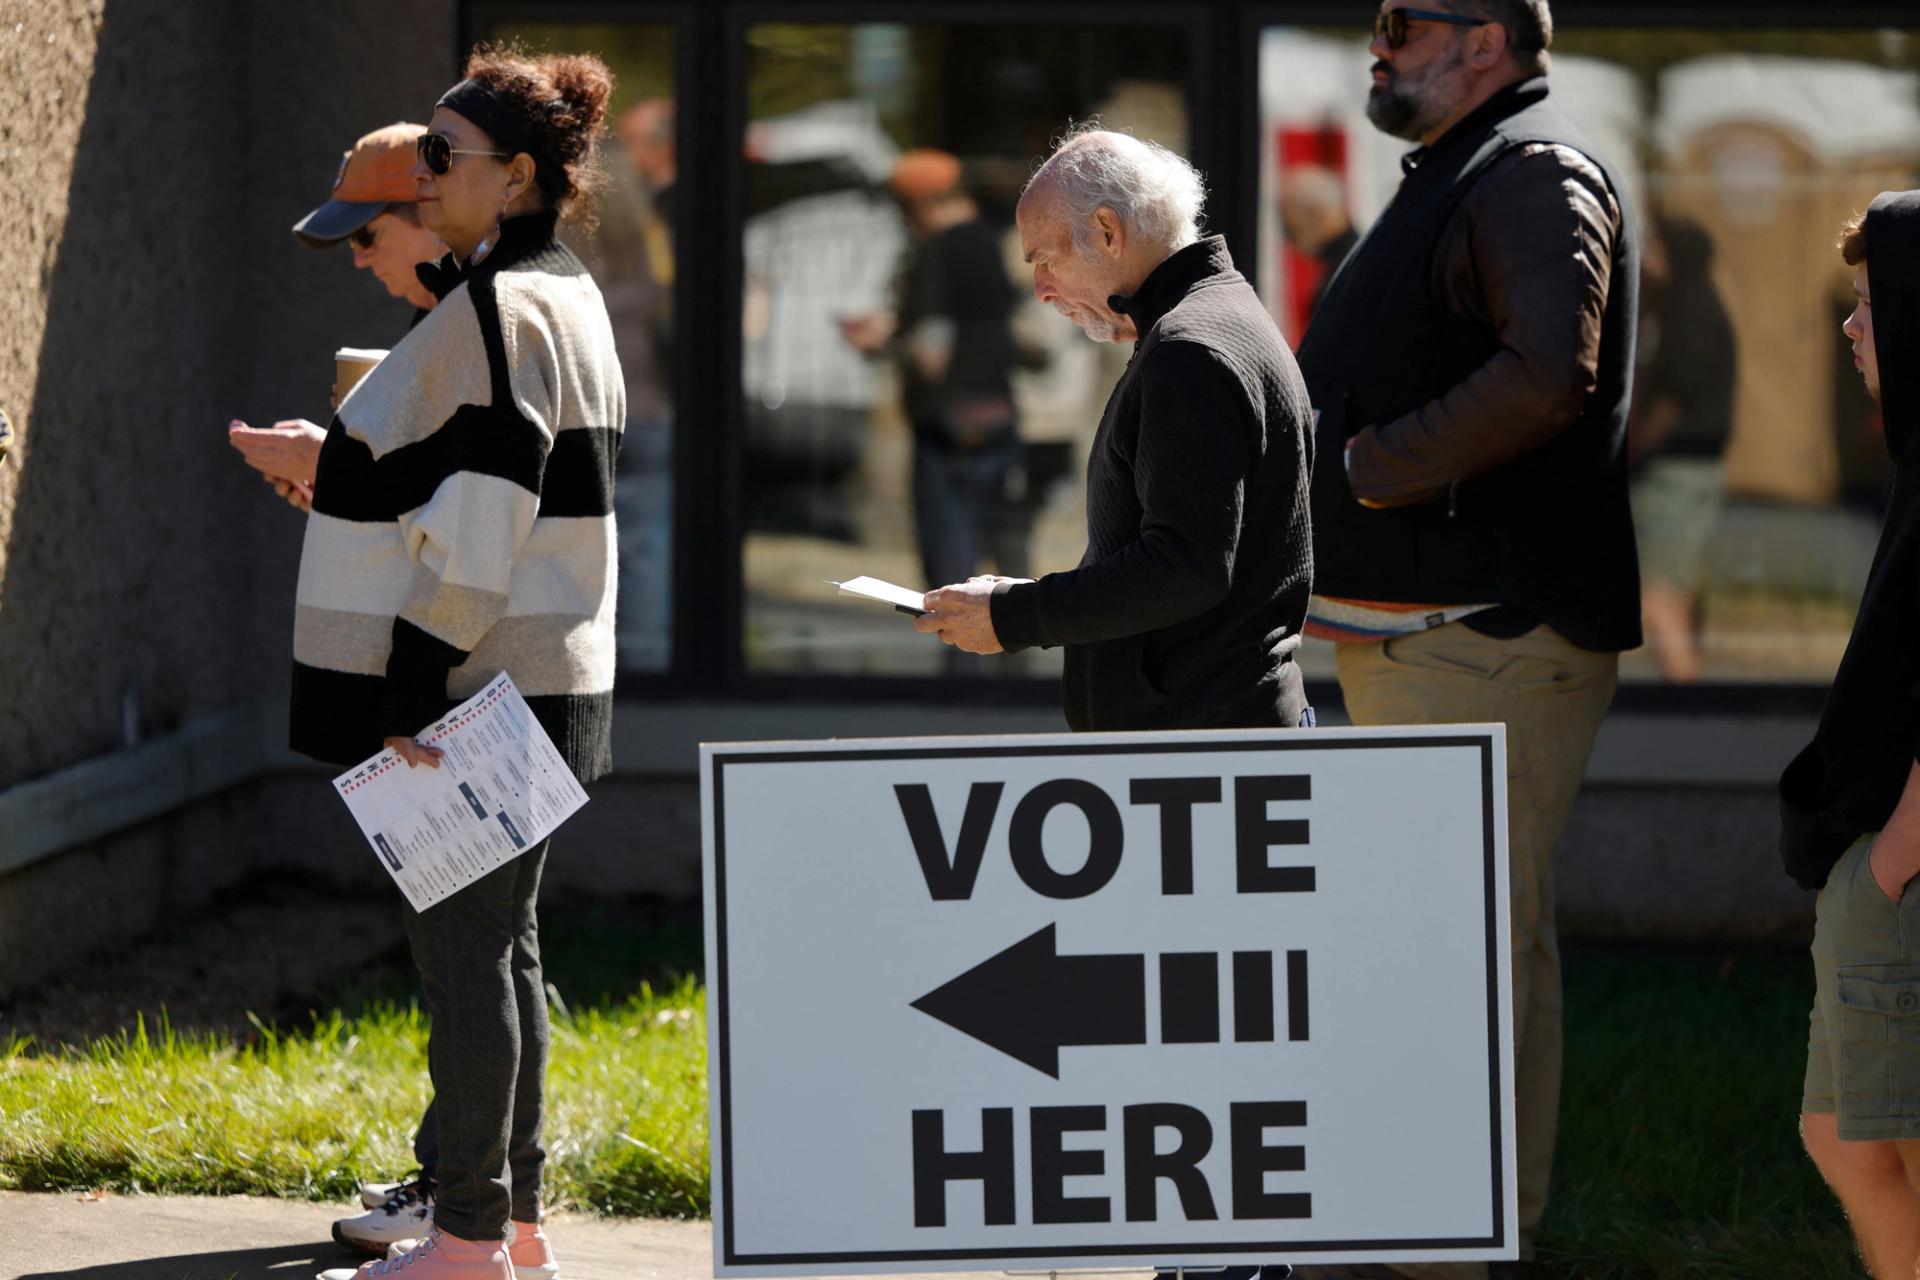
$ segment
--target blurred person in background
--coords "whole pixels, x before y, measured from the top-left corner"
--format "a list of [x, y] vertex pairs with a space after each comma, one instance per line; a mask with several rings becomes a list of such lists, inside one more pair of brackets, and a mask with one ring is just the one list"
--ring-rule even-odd
[[904, 407], [913, 434], [912, 495], [923, 582], [933, 585], [965, 580], [990, 558], [999, 574], [1017, 577], [1027, 573], [1023, 456], [1010, 377], [1019, 357], [1011, 327], [1016, 294], [1005, 271], [998, 234], [983, 220], [978, 203], [962, 185], [962, 162], [947, 152], [923, 149], [906, 152], [898, 162], [888, 185], [902, 206], [912, 237], [901, 268], [893, 309], [843, 316], [841, 323], [847, 342], [865, 354], [892, 354], [900, 370]]
[[631, 171], [640, 179], [657, 218], [670, 229], [673, 222], [672, 200], [668, 198], [677, 182], [676, 104], [669, 98], [652, 98], [636, 103], [623, 114], [616, 132]]
[[620, 481], [615, 496], [620, 534], [621, 591], [617, 602], [619, 643], [623, 661], [642, 669], [663, 669], [670, 656], [671, 637], [674, 423], [674, 296], [676, 265], [673, 223], [677, 175], [676, 112], [671, 99], [644, 99], [623, 113], [617, 130], [619, 163], [596, 239], [603, 271], [602, 287], [626, 379], [628, 421], [619, 457]]
[[[436, 261], [446, 250], [437, 237], [420, 224], [416, 188], [411, 176], [416, 141], [426, 126], [401, 122], [364, 134], [342, 158], [329, 199], [293, 226], [295, 239], [310, 248], [326, 249], [345, 241], [351, 244], [353, 267], [369, 271], [393, 297], [407, 301], [414, 309], [412, 324], [433, 307], [436, 300], [417, 275], [417, 266]], [[296, 508], [310, 510], [314, 471], [325, 430], [307, 419], [282, 420], [270, 428], [253, 428], [236, 420], [229, 428], [229, 439], [247, 462]]]
[[1738, 359], [1733, 325], [1711, 275], [1714, 245], [1704, 229], [1688, 222], [1650, 222], [1645, 248], [1636, 404], [1629, 434], [1634, 467], [1631, 495], [1642, 578], [1642, 613], [1648, 646], [1663, 675], [1673, 683], [1692, 683], [1704, 673], [1696, 615], [1705, 550], [1725, 503], [1723, 455], [1731, 432]]
[[1339, 174], [1321, 166], [1304, 166], [1287, 172], [1279, 201], [1278, 215], [1286, 243], [1314, 260], [1321, 272], [1314, 284], [1307, 311], [1309, 317], [1317, 308], [1327, 283], [1360, 239], [1350, 214], [1344, 182]]
[[900, 205], [883, 187], [899, 156], [875, 122], [865, 122], [829, 130], [821, 145], [783, 133], [770, 122], [758, 122], [748, 130], [748, 210], [744, 225], [741, 377], [746, 409], [745, 479], [753, 498], [743, 516], [754, 533], [862, 542], [861, 473], [870, 456], [876, 408], [884, 398], [887, 370], [848, 341], [845, 317], [891, 309], [908, 240]]

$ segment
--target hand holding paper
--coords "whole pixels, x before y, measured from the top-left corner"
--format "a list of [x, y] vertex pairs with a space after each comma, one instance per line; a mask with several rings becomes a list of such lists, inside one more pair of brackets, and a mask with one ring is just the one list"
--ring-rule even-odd
[[862, 576], [843, 582], [832, 582], [838, 589], [840, 595], [861, 598], [891, 605], [898, 611], [917, 617], [926, 611], [925, 598], [922, 593], [868, 576]]
[[916, 631], [937, 633], [941, 640], [965, 652], [982, 655], [998, 654], [1004, 651], [992, 624], [991, 601], [996, 586], [1001, 583], [1027, 580], [1006, 578], [995, 575], [983, 575], [927, 593], [924, 600], [929, 610], [914, 621]]
[[383, 864], [417, 912], [422, 911], [533, 847], [587, 802], [587, 796], [507, 675], [503, 674], [409, 743], [440, 754], [435, 768], [400, 768], [404, 757], [391, 746], [335, 779], [333, 783]]

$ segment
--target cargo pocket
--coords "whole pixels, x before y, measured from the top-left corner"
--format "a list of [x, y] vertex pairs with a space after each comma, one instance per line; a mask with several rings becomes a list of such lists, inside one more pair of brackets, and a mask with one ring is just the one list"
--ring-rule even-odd
[[1857, 1120], [1902, 1120], [1920, 1123], [1920, 965], [1843, 966], [1837, 970], [1838, 1038], [1838, 1109], [1842, 1122]]

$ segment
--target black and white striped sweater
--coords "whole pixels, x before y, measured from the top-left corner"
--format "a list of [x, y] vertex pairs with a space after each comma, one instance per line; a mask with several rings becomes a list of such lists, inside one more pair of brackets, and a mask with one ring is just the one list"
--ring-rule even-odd
[[353, 764], [378, 750], [384, 737], [416, 734], [505, 670], [582, 782], [609, 769], [617, 560], [612, 498], [614, 462], [625, 417], [624, 386], [604, 302], [585, 268], [554, 236], [555, 217], [545, 214], [509, 219], [500, 242], [480, 265], [455, 271], [450, 259], [420, 272], [441, 301], [340, 404], [321, 451], [298, 582], [290, 736], [293, 748], [333, 764]]

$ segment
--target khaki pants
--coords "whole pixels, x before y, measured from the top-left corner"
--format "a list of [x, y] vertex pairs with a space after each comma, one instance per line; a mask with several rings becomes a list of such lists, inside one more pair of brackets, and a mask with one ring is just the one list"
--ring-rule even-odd
[[[1618, 655], [1581, 650], [1544, 625], [1512, 640], [1494, 639], [1455, 623], [1381, 643], [1342, 643], [1336, 647], [1338, 677], [1349, 715], [1357, 726], [1494, 722], [1506, 725], [1515, 1060], [1518, 1224], [1522, 1258], [1529, 1257], [1546, 1202], [1555, 1140], [1561, 1073], [1562, 1011], [1560, 965], [1554, 918], [1553, 857], [1587, 764], [1597, 729], [1616, 688]], [[1485, 1263], [1397, 1267], [1408, 1276], [1459, 1277], [1486, 1275]]]

